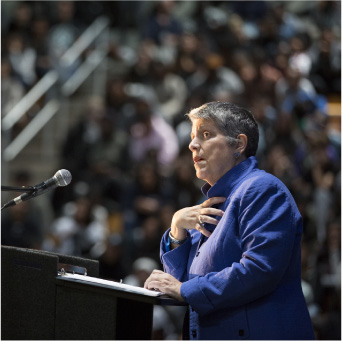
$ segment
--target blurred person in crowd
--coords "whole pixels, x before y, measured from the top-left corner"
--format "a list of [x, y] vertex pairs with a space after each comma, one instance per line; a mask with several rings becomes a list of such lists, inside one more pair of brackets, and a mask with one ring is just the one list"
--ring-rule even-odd
[[159, 212], [150, 214], [146, 217], [140, 220], [140, 224], [133, 229], [133, 240], [134, 246], [132, 252], [134, 256], [133, 259], [145, 256], [155, 260], [155, 261], [159, 261], [160, 240], [164, 232], [164, 230], [161, 224], [160, 213]]
[[160, 212], [162, 205], [169, 201], [170, 195], [170, 186], [164, 179], [164, 178], [160, 172], [158, 166], [153, 158], [149, 159], [147, 158], [142, 162], [138, 163], [135, 168], [131, 182], [127, 187], [124, 197], [125, 203], [125, 210], [131, 211], [129, 221], [135, 220], [129, 225], [134, 227], [141, 225], [145, 219], [154, 214], [154, 216]]
[[75, 6], [74, 1], [58, 1], [50, 3], [52, 13], [54, 17], [52, 24], [49, 30], [49, 34], [48, 38], [49, 44], [49, 54], [53, 68], [58, 71], [60, 77], [62, 82], [69, 78], [77, 68], [80, 63], [79, 58], [70, 65], [60, 62], [60, 59], [72, 45], [78, 37], [80, 33], [80, 29], [79, 25], [76, 21], [75, 12]]
[[264, 92], [265, 84], [264, 80], [261, 76], [260, 71], [257, 64], [251, 60], [245, 53], [238, 53], [238, 60], [235, 64], [237, 65], [237, 73], [243, 84], [244, 91], [243, 92], [243, 96], [251, 100], [256, 97], [254, 89], [258, 86], [258, 96]]
[[266, 16], [268, 12], [268, 6], [267, 1], [249, 2], [245, 4], [237, 1], [231, 3], [231, 8], [234, 13], [236, 13], [243, 19], [247, 22], [255, 22]]
[[119, 129], [128, 130], [132, 122], [133, 116], [131, 107], [133, 107], [133, 101], [129, 93], [125, 90], [127, 83], [125, 79], [121, 77], [116, 77], [109, 80], [107, 84], [105, 102], [107, 109], [108, 114], [111, 116], [116, 125]]
[[[314, 283], [316, 274], [317, 274], [316, 270], [317, 254], [317, 245], [314, 240], [310, 240], [305, 235], [302, 240], [301, 251], [301, 275], [302, 281], [305, 281], [314, 291], [315, 287]], [[313, 299], [316, 300], [315, 296]]]
[[[248, 50], [251, 46], [251, 40], [247, 30], [246, 29], [244, 20], [237, 14], [235, 13], [229, 17], [228, 25], [231, 35], [234, 37], [235, 41], [235, 48], [238, 49]], [[258, 35], [258, 32], [254, 34]]]
[[94, 205], [91, 199], [85, 196], [76, 198], [75, 201], [67, 203], [64, 207], [64, 212], [52, 222], [50, 229], [43, 242], [42, 249], [52, 252], [88, 258], [96, 259], [102, 254], [97, 251], [102, 250], [101, 246], [104, 244], [108, 236], [107, 216], [109, 212], [102, 206]]
[[163, 231], [161, 220], [162, 213], [165, 212], [165, 208], [171, 200], [172, 189], [167, 177], [162, 176], [155, 159], [151, 155], [151, 158], [147, 158], [142, 162], [135, 165], [131, 178], [126, 187], [122, 199], [124, 203], [123, 206], [126, 242], [126, 249], [128, 257], [131, 261], [140, 256], [148, 256], [158, 260], [160, 241]]
[[79, 119], [69, 131], [63, 146], [62, 153], [62, 166], [68, 167], [73, 176], [73, 182], [83, 179], [84, 175], [81, 174], [91, 166], [87, 161], [87, 155], [92, 145], [101, 138], [101, 121], [106, 114], [106, 107], [103, 98], [99, 96], [92, 96], [85, 102], [84, 109], [84, 114], [81, 115]]
[[260, 164], [262, 165], [263, 161], [265, 158], [266, 152], [268, 152], [269, 146], [273, 145], [276, 138], [276, 133], [275, 128], [278, 116], [275, 108], [272, 104], [271, 97], [261, 95], [251, 100], [251, 106], [253, 109], [254, 117], [258, 123], [259, 129], [259, 143], [258, 148], [257, 155], [261, 160]]
[[203, 59], [203, 53], [205, 49], [199, 38], [194, 33], [190, 32], [184, 32], [180, 37], [179, 47], [177, 50], [177, 54], [174, 65], [175, 69], [175, 73], [182, 77], [185, 81], [188, 89], [191, 89], [191, 84], [189, 81], [190, 77], [195, 74], [200, 66]]
[[311, 70], [312, 65], [312, 61], [308, 51], [311, 42], [307, 34], [298, 34], [290, 39], [290, 46], [291, 50], [289, 60], [289, 66], [294, 69], [298, 70], [303, 76], [307, 77]]
[[123, 130], [117, 128], [113, 118], [107, 114], [99, 119], [100, 137], [91, 145], [87, 153], [86, 158], [88, 166], [88, 182], [91, 187], [97, 194], [100, 201], [110, 210], [113, 205], [115, 206], [120, 203], [123, 191], [125, 180], [125, 176], [129, 166], [128, 149], [129, 145], [128, 134]]
[[150, 64], [150, 77], [147, 83], [155, 92], [156, 98], [161, 115], [169, 124], [173, 125], [175, 117], [181, 110], [184, 104], [188, 94], [188, 90], [185, 81], [178, 75], [171, 71], [171, 67], [166, 60], [161, 57], [159, 58], [154, 58]]
[[130, 69], [127, 77], [131, 83], [139, 83], [143, 84], [147, 83], [150, 77], [150, 65], [152, 61], [152, 52], [150, 46], [143, 41], [139, 46], [137, 50], [137, 57], [135, 62]]
[[314, 326], [317, 332], [318, 339], [325, 340], [337, 340], [341, 339], [341, 219], [339, 218], [330, 220], [327, 224], [326, 238], [319, 251], [316, 264], [316, 270], [315, 297], [320, 309], [319, 313], [313, 320]]
[[179, 37], [182, 32], [182, 27], [180, 22], [174, 17], [173, 12], [174, 7], [177, 3], [173, 0], [169, 1], [162, 0], [157, 2], [151, 14], [150, 18], [146, 20], [145, 26], [143, 30], [143, 40], [148, 40], [157, 45], [172, 46], [177, 45]]
[[308, 111], [313, 112], [315, 100], [317, 96], [317, 93], [313, 85], [308, 78], [304, 77], [297, 69], [295, 69], [288, 65], [286, 69], [284, 77], [282, 77], [276, 82], [275, 87], [275, 93], [277, 102], [281, 107], [282, 112], [290, 114], [296, 104], [301, 104], [306, 105]]
[[[239, 95], [243, 93], [244, 89], [244, 85], [241, 79], [237, 73], [224, 65], [224, 61], [220, 54], [212, 53], [205, 57], [204, 62], [197, 72], [193, 75], [189, 81], [190, 82], [194, 92], [207, 92], [207, 99], [212, 99], [214, 95], [220, 92], [225, 93], [229, 95]], [[192, 82], [195, 80], [197, 82]]]
[[35, 50], [37, 54], [37, 57], [35, 67], [36, 73], [38, 78], [43, 77], [52, 67], [52, 66], [49, 54], [49, 43], [48, 39], [49, 35], [50, 23], [47, 17], [42, 14], [34, 17], [31, 24], [32, 46]]
[[76, 18], [77, 16], [76, 20], [80, 18], [82, 19], [82, 26], [86, 26], [90, 25], [99, 17], [103, 15], [109, 15], [106, 8], [104, 7], [106, 6], [104, 1], [85, 1], [87, 2], [74, 1], [74, 8]]
[[322, 243], [325, 237], [325, 227], [327, 222], [330, 218], [330, 214], [336, 214], [333, 212], [334, 202], [339, 195], [334, 190], [335, 179], [338, 175], [340, 161], [340, 157], [337, 150], [328, 138], [327, 134], [323, 131], [317, 130], [311, 130], [304, 133], [300, 144], [297, 145], [294, 155], [293, 163], [296, 169], [297, 174], [301, 177], [303, 183], [308, 184], [305, 186], [310, 186], [311, 197], [310, 201], [313, 208], [313, 219], [315, 223], [315, 235], [319, 243]]
[[12, 69], [14, 75], [18, 78], [25, 88], [26, 91], [32, 87], [35, 83], [37, 78], [35, 71], [35, 65], [37, 57], [37, 53], [27, 40], [26, 41], [22, 34], [18, 32], [14, 32], [9, 34], [7, 38], [7, 48], [8, 58], [10, 62]]
[[101, 120], [106, 114], [106, 108], [104, 100], [102, 97], [93, 95], [89, 97], [85, 102], [83, 110], [85, 111], [76, 122], [69, 129], [61, 148], [61, 167], [67, 169], [71, 172], [73, 179], [70, 185], [71, 186], [69, 191], [59, 191], [54, 193], [53, 202], [54, 209], [57, 214], [65, 203], [74, 199], [73, 194], [73, 190], [78, 183], [87, 181], [89, 177], [89, 171], [90, 165], [87, 157], [92, 145], [101, 138]]
[[[31, 42], [32, 38], [30, 34], [31, 24], [32, 23], [33, 11], [32, 6], [28, 3], [24, 1], [18, 1], [16, 6], [14, 9], [14, 13], [11, 19], [8, 27], [8, 31], [17, 33], [23, 36], [26, 42]], [[6, 6], [5, 9], [6, 12]]]
[[[205, 44], [207, 46], [207, 50], [220, 54], [229, 62], [230, 52], [239, 45], [237, 36], [230, 29], [229, 13], [229, 9], [221, 8], [225, 5], [214, 2], [201, 2], [198, 8], [198, 18], [196, 21], [196, 34], [201, 41], [201, 44]], [[202, 54], [207, 56], [207, 53]]]
[[[274, 128], [275, 132], [275, 136], [274, 143], [282, 146], [282, 147], [290, 156], [297, 147], [298, 140], [301, 141], [301, 135], [296, 123], [295, 117], [278, 111], [277, 119]], [[266, 152], [265, 161], [266, 161], [268, 152], [272, 148], [268, 147]], [[298, 134], [299, 137], [297, 141]]]
[[341, 42], [338, 36], [334, 32], [333, 30], [327, 28], [322, 30], [320, 37], [317, 41], [313, 42], [312, 47], [310, 50], [310, 56], [312, 60], [312, 66], [309, 78], [318, 92], [326, 95], [333, 94], [341, 94]]
[[12, 75], [12, 68], [8, 58], [3, 56], [1, 59], [1, 117], [3, 117], [18, 103], [25, 93], [25, 89], [22, 83]]
[[[313, 206], [313, 192], [314, 188], [313, 184], [297, 174], [295, 178], [292, 180], [290, 190], [293, 195], [301, 215], [303, 219], [303, 234], [307, 242], [307, 243], [315, 245], [317, 238], [317, 232], [315, 214]], [[314, 253], [316, 252], [312, 251]]]
[[[337, 293], [340, 290], [341, 280], [341, 220], [339, 218], [331, 219], [326, 223], [326, 237], [320, 248], [317, 259], [317, 266], [321, 275], [320, 282], [318, 285], [320, 287], [331, 287], [336, 289]], [[320, 295], [319, 290], [317, 290], [319, 295]]]
[[[231, 9], [232, 2], [225, 2], [221, 3], [217, 2], [205, 2], [202, 8], [202, 23], [198, 25], [198, 30], [203, 33], [207, 40], [207, 43], [211, 52], [219, 54], [227, 61], [227, 66], [230, 66], [231, 58], [231, 52], [237, 49], [242, 50], [247, 50], [251, 45], [251, 37], [258, 34], [252, 25], [245, 24], [244, 20], [236, 12]], [[247, 29], [248, 26], [253, 29]]]
[[148, 101], [142, 98], [135, 100], [135, 122], [131, 125], [130, 132], [130, 137], [129, 156], [134, 163], [141, 162], [147, 158], [150, 153], [155, 153], [157, 162], [166, 171], [168, 171], [169, 167], [172, 167], [173, 163], [178, 155], [179, 147], [177, 136], [171, 126], [161, 116], [154, 113]]
[[125, 244], [123, 236], [119, 233], [110, 233], [104, 242], [98, 250], [99, 272], [99, 277], [105, 279], [111, 280], [118, 281], [122, 280], [128, 273], [129, 269], [126, 263], [125, 252], [124, 253]]
[[[36, 249], [40, 249], [42, 244], [44, 231], [43, 230], [43, 218], [42, 213], [36, 204], [33, 200], [27, 200], [5, 210], [1, 214], [1, 244], [3, 245]], [[13, 181], [14, 185], [18, 187], [25, 186], [30, 186], [31, 180], [31, 176], [27, 171], [23, 171], [15, 173]]]
[[295, 172], [292, 161], [290, 157], [287, 153], [284, 147], [280, 144], [274, 144], [269, 150], [266, 159], [265, 169], [273, 175], [274, 175], [279, 179], [289, 188], [291, 188], [292, 182], [296, 175]]
[[135, 2], [127, 1], [102, 1], [101, 4], [103, 8], [104, 13], [109, 17], [113, 25], [121, 29], [124, 35], [125, 30], [130, 29], [135, 29], [140, 30], [141, 26], [144, 22], [146, 13], [151, 6], [151, 2], [143, 1], [133, 1]]
[[[300, 131], [323, 129], [326, 123], [327, 117], [327, 98], [323, 95], [317, 94], [314, 88], [312, 88], [313, 91], [301, 87], [301, 78], [300, 71], [289, 68], [287, 76], [288, 86], [285, 90], [283, 98], [279, 97], [277, 98], [279, 105], [282, 114], [293, 116], [295, 123]], [[307, 78], [307, 85], [312, 86]]]
[[161, 258], [165, 272], [154, 270], [145, 283], [146, 288], [159, 290], [179, 300], [189, 302], [189, 314], [185, 321], [185, 331], [191, 339], [237, 339], [242, 337], [254, 339], [314, 339], [314, 333], [301, 287], [300, 264], [300, 246], [303, 228], [301, 216], [289, 191], [279, 179], [258, 169], [255, 156], [258, 145], [258, 129], [256, 121], [250, 112], [231, 103], [211, 102], [192, 110], [188, 115], [193, 123], [189, 148], [193, 154], [197, 178], [207, 181], [202, 190], [208, 198], [203, 204], [184, 208], [174, 214], [170, 228], [164, 234], [161, 245]]
[[335, 150], [324, 133], [313, 132], [308, 134], [311, 159], [311, 165], [310, 170], [315, 189], [313, 193], [317, 230], [317, 239], [319, 243], [322, 243], [326, 237], [326, 227], [332, 212], [334, 198], [333, 187], [337, 173], [338, 167], [340, 160]]
[[[286, 76], [288, 65], [288, 61], [290, 53], [289, 52], [289, 47], [287, 42], [282, 41], [277, 44], [277, 49], [276, 47], [275, 55], [272, 59], [272, 63], [276, 70], [280, 71], [280, 77], [278, 77], [277, 81], [281, 80], [280, 83], [284, 83], [286, 84], [284, 79], [282, 79]], [[284, 84], [281, 88], [281, 93], [275, 94], [278, 95], [283, 94], [284, 88], [283, 90]], [[276, 88], [275, 91], [277, 90]]]
[[282, 40], [286, 40], [290, 39], [298, 33], [302, 29], [302, 24], [300, 20], [297, 15], [286, 10], [286, 4], [283, 2], [278, 2], [269, 7], [270, 11], [268, 17], [276, 23], [276, 38]]
[[[279, 39], [281, 27], [281, 23], [278, 22], [277, 15], [268, 15], [262, 19], [258, 24], [259, 34], [255, 42], [257, 46], [262, 46], [264, 51], [268, 58], [273, 61], [276, 59], [277, 52], [277, 46], [280, 44], [284, 45], [284, 38], [281, 40]], [[271, 14], [275, 8], [271, 6], [270, 11]], [[288, 45], [286, 42], [286, 46]]]
[[323, 29], [327, 28], [332, 29], [337, 31], [335, 32], [340, 32], [341, 28], [341, 3], [338, 1], [317, 1], [310, 11], [310, 16], [317, 27]]

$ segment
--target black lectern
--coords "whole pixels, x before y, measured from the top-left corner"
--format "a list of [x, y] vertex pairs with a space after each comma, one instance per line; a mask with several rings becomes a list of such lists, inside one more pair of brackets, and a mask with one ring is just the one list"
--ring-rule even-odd
[[69, 265], [78, 268], [86, 268], [88, 276], [97, 277], [99, 265], [97, 261], [36, 250], [2, 246], [1, 251], [2, 274], [1, 279], [1, 314], [1, 338], [9, 340], [13, 339], [58, 340], [74, 340], [89, 339], [98, 340], [118, 339], [141, 340], [152, 339], [153, 305], [179, 305], [178, 301], [163, 296], [157, 297], [147, 296], [142, 294], [124, 291], [98, 283], [76, 281], [68, 277], [58, 276], [59, 267]]

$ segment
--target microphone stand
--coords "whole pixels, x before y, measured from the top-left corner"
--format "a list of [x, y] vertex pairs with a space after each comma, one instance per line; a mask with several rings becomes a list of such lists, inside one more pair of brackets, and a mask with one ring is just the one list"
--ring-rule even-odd
[[19, 186], [21, 187], [15, 186], [1, 186], [1, 191], [8, 191], [25, 192], [33, 192], [37, 189], [34, 187], [30, 186], [24, 187], [26, 186]]
[[[11, 191], [31, 193], [35, 192], [37, 189], [35, 187], [29, 186], [9, 186], [1, 186], [1, 191]], [[6, 204], [5, 205], [1, 207], [1, 211], [7, 207]]]

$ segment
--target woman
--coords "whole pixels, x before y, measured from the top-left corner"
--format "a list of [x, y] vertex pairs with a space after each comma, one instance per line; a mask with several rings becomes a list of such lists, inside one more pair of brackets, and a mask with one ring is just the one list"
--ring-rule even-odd
[[251, 113], [245, 109], [229, 103], [212, 102], [192, 110], [188, 115], [192, 123], [191, 141], [189, 147], [192, 153], [197, 177], [207, 182], [201, 190], [209, 198], [200, 205], [181, 209], [174, 214], [170, 229], [164, 234], [161, 244], [161, 258], [165, 272], [154, 270], [145, 283], [145, 288], [159, 290], [181, 301], [189, 303], [189, 313], [187, 329], [190, 339], [288, 339], [314, 339], [313, 330], [301, 287], [301, 256], [300, 246], [302, 231], [302, 220], [291, 194], [280, 180], [257, 168], [256, 154], [258, 143], [258, 126]]

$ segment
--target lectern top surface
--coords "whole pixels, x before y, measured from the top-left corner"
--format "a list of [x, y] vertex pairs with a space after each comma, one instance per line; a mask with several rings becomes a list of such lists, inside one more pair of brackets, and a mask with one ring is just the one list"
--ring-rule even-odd
[[90, 282], [104, 285], [128, 292], [141, 294], [149, 296], [157, 297], [165, 294], [161, 293], [163, 292], [149, 290], [144, 288], [126, 284], [104, 279], [89, 276], [74, 274], [66, 273], [62, 275], [62, 277], [80, 281]]

